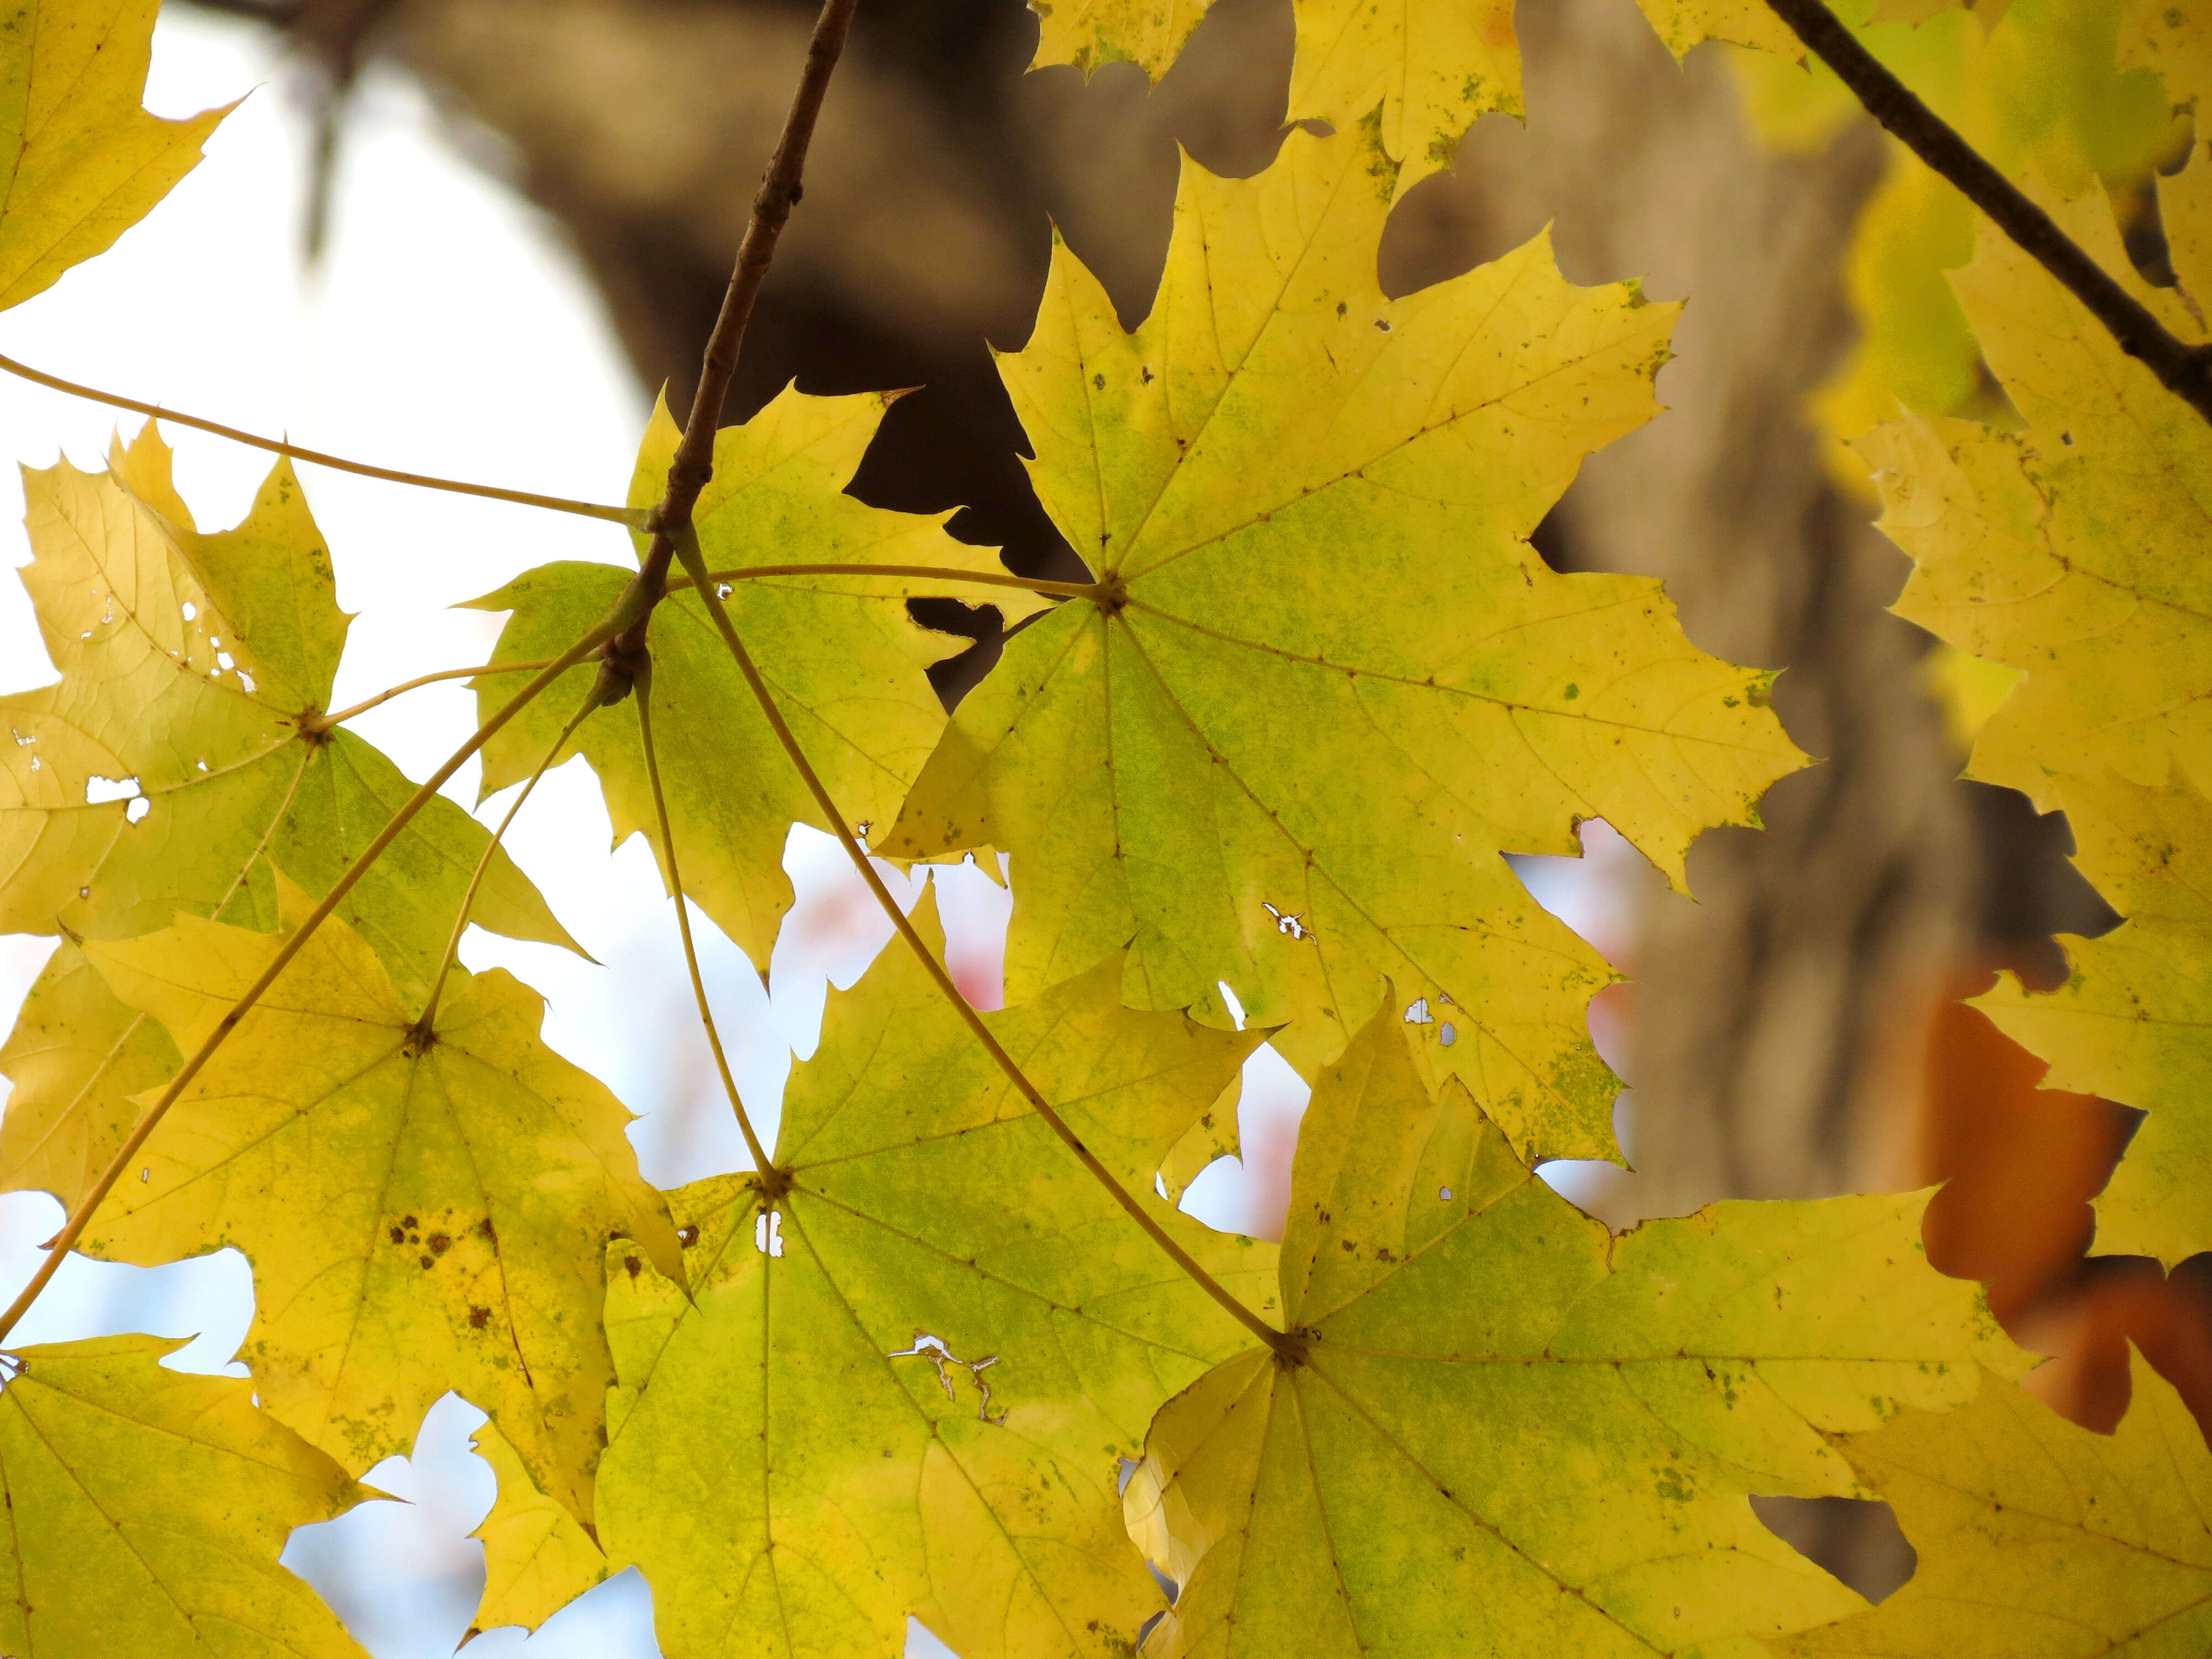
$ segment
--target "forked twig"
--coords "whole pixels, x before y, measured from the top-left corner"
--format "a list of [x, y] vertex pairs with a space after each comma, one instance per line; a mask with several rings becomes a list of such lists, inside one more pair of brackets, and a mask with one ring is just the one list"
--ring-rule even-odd
[[2020, 247], [2053, 276], [2107, 329], [2124, 352], [2142, 362], [2167, 389], [2212, 422], [2212, 343], [2191, 346], [2179, 339], [2027, 196], [1929, 107], [1861, 44], [1821, 0], [1767, 0], [1768, 4], [1809, 50], [1838, 75], [1874, 118], [1962, 193]]
[[[721, 409], [733, 378], [746, 329], [782, 230], [800, 197], [805, 161], [831, 77], [848, 33], [858, 0], [825, 0], [809, 42], [805, 64], [779, 139], [756, 196], [722, 304], [703, 354], [701, 374], [680, 444], [668, 472], [662, 499], [647, 520], [653, 536], [635, 586], [653, 602], [663, 596], [678, 534], [688, 529], [698, 496], [713, 475], [714, 448]], [[650, 611], [606, 649], [607, 661], [618, 670], [627, 670], [642, 659]]]
[[660, 776], [650, 715], [651, 666], [649, 655], [635, 679], [635, 699], [641, 738], [660, 837], [663, 858], [678, 924], [684, 953], [698, 1012], [723, 1085], [757, 1170], [764, 1174], [772, 1168], [772, 1161], [750, 1121], [726, 1059], [700, 969]]
[[638, 516], [629, 509], [379, 467], [234, 428], [212, 421], [64, 380], [0, 355], [0, 370], [64, 393], [202, 431], [252, 447], [344, 472], [430, 489], [484, 498], [629, 525]]
[[550, 664], [481, 726], [423, 783], [336, 881], [330, 891], [293, 932], [267, 965], [162, 1091], [54, 1237], [47, 1242], [46, 1259], [0, 1319], [0, 1340], [4, 1340], [50, 1282], [97, 1209], [171, 1107], [328, 916], [408, 824], [466, 761], [566, 671], [580, 663], [629, 621], [629, 609], [620, 608]]

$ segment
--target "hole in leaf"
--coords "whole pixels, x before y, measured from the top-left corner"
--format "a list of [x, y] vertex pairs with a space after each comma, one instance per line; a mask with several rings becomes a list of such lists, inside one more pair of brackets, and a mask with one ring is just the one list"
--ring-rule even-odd
[[1750, 1501], [1761, 1522], [1778, 1538], [1869, 1600], [1879, 1603], [1904, 1585], [1917, 1569], [1917, 1554], [1898, 1525], [1890, 1506], [1884, 1502], [1833, 1497], [1810, 1498], [1755, 1496]]
[[180, 608], [183, 618], [187, 621], [194, 620], [198, 614], [197, 605], [189, 600], [183, 603]]
[[1002, 1412], [994, 1416], [989, 1411], [991, 1388], [983, 1373], [1000, 1362], [997, 1355], [990, 1355], [974, 1361], [963, 1360], [953, 1353], [945, 1340], [917, 1329], [913, 1346], [907, 1350], [890, 1352], [887, 1358], [921, 1357], [932, 1360], [948, 1401], [957, 1401], [957, 1392], [951, 1374], [952, 1368], [958, 1367], [968, 1371], [980, 1394], [977, 1414], [980, 1420], [994, 1424], [1003, 1424], [1008, 1413]]
[[756, 1246], [760, 1252], [774, 1258], [780, 1258], [785, 1254], [784, 1243], [781, 1234], [781, 1216], [779, 1211], [769, 1211], [756, 1218]]
[[126, 821], [136, 824], [150, 813], [150, 801], [143, 794], [131, 799], [126, 810]]
[[1278, 933], [1297, 940], [1310, 939], [1316, 937], [1311, 929], [1305, 925], [1303, 913], [1285, 914], [1269, 902], [1263, 902], [1263, 907], [1274, 920]]
[[1433, 1023], [1434, 1018], [1431, 1013], [1428, 999], [1423, 996], [1417, 999], [1405, 1008], [1403, 1018], [1406, 1024], [1425, 1025]]
[[1448, 1203], [1453, 1200], [1454, 1195], [1453, 1190], [1448, 1186], [1439, 1188], [1438, 1194], [1439, 1201]]
[[87, 778], [85, 795], [88, 805], [96, 805], [133, 799], [140, 793], [140, 780], [136, 776], [118, 780], [95, 775]]
[[1456, 1040], [1456, 1031], [1455, 1024], [1450, 1022], [1444, 1022], [1439, 1026], [1438, 1039], [1440, 1046], [1446, 1047], [1453, 1046]]

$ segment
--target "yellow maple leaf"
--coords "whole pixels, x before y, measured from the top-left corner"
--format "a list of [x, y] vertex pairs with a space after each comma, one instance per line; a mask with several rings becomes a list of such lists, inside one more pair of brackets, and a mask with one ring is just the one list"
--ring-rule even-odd
[[472, 1534], [485, 1546], [486, 1583], [473, 1626], [484, 1630], [509, 1626], [533, 1628], [608, 1576], [608, 1562], [597, 1543], [567, 1507], [544, 1494], [495, 1421], [477, 1429], [471, 1445], [490, 1466], [498, 1484], [494, 1507]]
[[1729, 1643], [1835, 1618], [1858, 1600], [1763, 1528], [1746, 1498], [1753, 1492], [1865, 1495], [1824, 1434], [1870, 1427], [1905, 1404], [1948, 1407], [1974, 1393], [1980, 1362], [2021, 1369], [1973, 1288], [1929, 1270], [1917, 1239], [1925, 1194], [1786, 1204], [1729, 1203], [1613, 1238], [1526, 1170], [1456, 1081], [1433, 1094], [1420, 1082], [1401, 1023], [1385, 1012], [1319, 1081], [1300, 1131], [1281, 1269], [1284, 1318], [1310, 1345], [1295, 1364], [1257, 1348], [1223, 1364], [1161, 1411], [1125, 1498], [1132, 1534], [1182, 1591], [1155, 1640], [1164, 1658], [1474, 1652], [1536, 1658], [1744, 1651]]
[[[1139, 1626], [1162, 1601], [1121, 1527], [1115, 1478], [1159, 1403], [1247, 1338], [1244, 1328], [1179, 1272], [1016, 1092], [908, 952], [894, 948], [850, 993], [831, 997], [817, 1056], [793, 1073], [770, 1181], [749, 1174], [702, 1182], [671, 1195], [687, 1236], [690, 1295], [623, 1249], [611, 1250], [607, 1325], [621, 1381], [608, 1406], [610, 1445], [599, 1474], [599, 1523], [611, 1561], [639, 1565], [653, 1587], [657, 1629], [670, 1652], [895, 1659], [915, 1616], [967, 1659], [1103, 1659], [1130, 1652]], [[1212, 1233], [1153, 1195], [1151, 1171], [1260, 1040], [1121, 1006], [1111, 960], [1024, 1006], [988, 1016], [994, 1032], [1097, 1157], [1215, 1278], [1262, 1311], [1273, 1304], [1273, 1246]], [[916, 923], [935, 946], [936, 919], [926, 898]]]
[[2212, 1168], [2212, 801], [2183, 780], [2152, 790], [2107, 775], [2065, 777], [2057, 787], [2080, 848], [2076, 861], [2125, 920], [2118, 928], [2096, 939], [2064, 939], [2070, 977], [2056, 991], [2038, 995], [2010, 979], [1976, 1001], [2011, 1036], [2051, 1065], [2045, 1086], [2103, 1096], [2149, 1112], [2097, 1204], [2097, 1247], [2103, 1253], [2150, 1255], [2175, 1264], [2212, 1242], [2212, 1193], [2204, 1176]]
[[1039, 44], [1031, 68], [1073, 64], [1087, 76], [1113, 63], [1127, 62], [1135, 64], [1154, 81], [1165, 73], [1208, 9], [1212, 0], [1029, 0], [1039, 21]]
[[[2025, 678], [1985, 726], [1974, 750], [1971, 775], [2023, 790], [2045, 811], [2057, 805], [2056, 777], [2110, 769], [2138, 785], [2162, 784], [2175, 764], [2203, 787], [2212, 787], [2212, 631], [2203, 574], [2212, 554], [2212, 428], [2120, 349], [2106, 330], [2027, 255], [1993, 232], [1955, 283], [1993, 368], [2031, 425], [2021, 434], [1916, 416], [1875, 432], [1856, 446], [1873, 466], [1885, 509], [1879, 526], [1916, 561], [1897, 612], [1973, 653], [2025, 672]], [[2135, 276], [2100, 194], [2060, 205], [2060, 222], [2187, 341], [2205, 337], [2182, 292], [2152, 289]]]
[[1885, 1656], [1887, 1659], [1956, 1659], [1960, 1655], [2002, 1654], [2008, 1659], [2140, 1659], [2200, 1654], [2212, 1648], [2212, 1467], [2199, 1427], [2172, 1387], [2135, 1354], [2130, 1409], [2110, 1437], [2068, 1423], [2028, 1395], [1990, 1378], [1970, 1407], [1943, 1417], [1910, 1409], [1881, 1429], [1843, 1439], [1843, 1455], [1891, 1504], [1918, 1559], [1912, 1579], [1881, 1605], [1840, 1624], [1772, 1645], [1777, 1656]]
[[1067, 604], [1012, 639], [995, 671], [963, 701], [884, 851], [916, 857], [987, 842], [1012, 854], [1015, 903], [1006, 963], [1016, 1001], [1134, 939], [1122, 994], [1136, 1007], [1202, 1006], [1224, 1024], [1220, 981], [1309, 1075], [1376, 1008], [1387, 975], [1436, 1015], [1422, 1026], [1430, 1065], [1467, 1079], [1527, 1157], [1607, 1157], [1613, 1084], [1588, 1042], [1583, 1009], [1610, 969], [1526, 895], [1499, 851], [1573, 854], [1577, 821], [1603, 817], [1678, 880], [1687, 842], [1709, 823], [1753, 821], [1759, 794], [1802, 760], [1765, 706], [1769, 674], [1725, 664], [1689, 646], [1656, 580], [1553, 572], [1526, 539], [1589, 452], [1646, 420], [1675, 307], [1647, 304], [1630, 284], [1580, 289], [1560, 278], [1542, 238], [1483, 269], [1394, 301], [1378, 289], [1373, 261], [1394, 177], [1371, 126], [1324, 139], [1294, 131], [1275, 165], [1252, 180], [1222, 179], [1187, 161], [1165, 275], [1149, 319], [1127, 334], [1097, 281], [1058, 246], [1033, 337], [1000, 368], [1037, 454], [1030, 472], [1048, 513], [1109, 586], [1100, 603]]
[[[800, 743], [840, 808], [868, 833], [888, 826], [945, 724], [942, 704], [923, 671], [966, 643], [914, 623], [902, 600], [926, 594], [1000, 606], [1012, 623], [1047, 603], [1020, 589], [923, 579], [805, 575], [731, 582], [724, 602]], [[679, 590], [657, 609], [653, 626], [654, 733], [686, 893], [764, 970], [792, 891], [781, 860], [792, 823], [830, 828], [781, 747], [698, 599]], [[915, 565], [1005, 574], [994, 551], [956, 542], [941, 527], [950, 514], [914, 515], [870, 507], [844, 493], [890, 400], [880, 393], [820, 398], [787, 389], [747, 422], [717, 434], [714, 474], [693, 514], [702, 551], [712, 569], [792, 564]], [[533, 660], [557, 654], [607, 613], [629, 577], [615, 567], [566, 562], [537, 568], [471, 605], [511, 611], [494, 661]], [[620, 708], [584, 726], [575, 741], [599, 777], [617, 842], [643, 832], [660, 856], [655, 811], [634, 719]], [[485, 746], [483, 788], [487, 793], [530, 775], [596, 672], [589, 665], [574, 671]], [[679, 434], [664, 407], [657, 410], [639, 453], [630, 503], [645, 507], [659, 501]], [[512, 693], [488, 680], [478, 693], [487, 715]]]
[[[254, 1265], [258, 1311], [243, 1351], [269, 1411], [352, 1468], [405, 1451], [423, 1411], [450, 1388], [490, 1413], [542, 1487], [586, 1518], [609, 1360], [599, 1334], [605, 1240], [622, 1234], [680, 1276], [676, 1242], [659, 1200], [641, 1181], [623, 1130], [630, 1116], [607, 1090], [539, 1042], [542, 1000], [501, 970], [450, 988], [427, 1036], [364, 941], [335, 916], [322, 925], [173, 1107], [85, 1231], [88, 1252], [147, 1265], [233, 1245]], [[125, 1005], [161, 1021], [181, 1050], [196, 1049], [272, 957], [283, 939], [180, 915], [171, 928], [136, 940], [88, 943], [85, 951]], [[287, 926], [305, 912], [305, 899], [285, 884]]]
[[[127, 450], [118, 443], [106, 473], [85, 473], [67, 464], [25, 472], [33, 562], [21, 572], [60, 683], [0, 700], [0, 931], [117, 939], [164, 927], [177, 909], [264, 928], [277, 925], [276, 866], [319, 896], [412, 794], [415, 786], [377, 750], [343, 729], [318, 730], [308, 717], [325, 710], [350, 619], [337, 608], [329, 552], [288, 462], [272, 469], [246, 519], [232, 531], [201, 532], [173, 488], [170, 452], [151, 424]], [[0, 1056], [0, 1070], [15, 1081], [0, 1127], [0, 1190], [43, 1188], [72, 1206], [123, 1140], [137, 1113], [131, 1097], [169, 1076], [179, 1059], [159, 1027], [122, 1006], [65, 942], [46, 965]], [[434, 799], [349, 896], [339, 914], [368, 939], [404, 994], [424, 992], [489, 836], [456, 804]], [[493, 854], [473, 915], [494, 932], [574, 946], [539, 894], [502, 851]]]
[[205, 1659], [211, 1652], [293, 1659], [365, 1659], [361, 1650], [306, 1583], [277, 1561], [293, 1528], [331, 1519], [374, 1493], [353, 1483], [336, 1463], [252, 1405], [248, 1380], [176, 1372], [155, 1362], [183, 1343], [141, 1335], [19, 1348], [0, 1363], [0, 1482], [9, 1525], [0, 1530], [0, 1650], [19, 1655], [130, 1655], [134, 1659]]
[[2118, 59], [2124, 67], [2148, 69], [2160, 76], [2169, 101], [2177, 110], [2186, 107], [2198, 113], [2199, 138], [2204, 137], [2205, 94], [2212, 88], [2212, 22], [2197, 0], [2123, 0]]
[[66, 270], [106, 250], [123, 232], [144, 216], [201, 158], [201, 144], [232, 106], [181, 120], [160, 120], [141, 107], [158, 0], [19, 0], [0, 15], [0, 310], [14, 306], [51, 286]]

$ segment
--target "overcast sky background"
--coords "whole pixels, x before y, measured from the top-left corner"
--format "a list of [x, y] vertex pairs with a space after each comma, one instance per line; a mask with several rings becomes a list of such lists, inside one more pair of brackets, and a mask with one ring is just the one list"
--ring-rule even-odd
[[[366, 461], [570, 497], [621, 501], [647, 405], [557, 229], [455, 149], [419, 89], [388, 71], [368, 75], [343, 133], [328, 258], [313, 276], [300, 258], [307, 136], [270, 33], [205, 14], [170, 13], [161, 22], [147, 103], [175, 116], [251, 93], [214, 136], [205, 161], [112, 251], [0, 319], [0, 351], [62, 376]], [[508, 837], [511, 850], [600, 965], [471, 930], [462, 955], [471, 967], [506, 966], [549, 999], [548, 1042], [605, 1079], [641, 1117], [633, 1133], [647, 1176], [666, 1187], [747, 1163], [694, 1017], [669, 908], [642, 841], [614, 851], [595, 783], [580, 759], [548, 777]], [[486, 659], [501, 618], [447, 608], [553, 558], [632, 562], [617, 527], [302, 468], [311, 504], [331, 547], [341, 605], [357, 613], [335, 696], [341, 707], [417, 674]], [[377, 1659], [438, 1659], [461, 1638], [482, 1586], [481, 1550], [465, 1537], [491, 1504], [490, 1473], [465, 1447], [481, 1413], [450, 1395], [428, 1414], [413, 1461], [392, 1459], [366, 1478], [398, 1498], [296, 1534], [285, 1560], [315, 1583]], [[827, 983], [851, 984], [891, 932], [829, 837], [795, 829], [787, 859], [800, 898], [775, 947], [772, 1001], [739, 953], [694, 911], [711, 992], [746, 1103], [772, 1122], [792, 1054], [812, 1051]], [[25, 1344], [131, 1329], [199, 1336], [170, 1363], [223, 1369], [251, 1319], [251, 1273], [228, 1253], [149, 1271], [73, 1260], [15, 1335]], [[1202, 1176], [1188, 1206], [1217, 1224], [1260, 1227], [1279, 1195], [1304, 1087], [1269, 1050], [1248, 1072], [1243, 1126], [1256, 1161], [1250, 1178], [1228, 1161]], [[627, 1659], [655, 1653], [647, 1591], [628, 1574], [572, 1605], [530, 1640], [508, 1629], [471, 1644], [471, 1659]], [[0, 384], [0, 454], [27, 465], [101, 467], [111, 434], [137, 419], [10, 379]], [[1523, 860], [1537, 896], [1603, 946], [1616, 945], [1625, 889], [1649, 869], [1598, 824], [1590, 861]], [[453, 684], [415, 691], [353, 724], [415, 778], [423, 777], [473, 729], [473, 695]], [[972, 867], [937, 873], [953, 966], [979, 1002], [994, 1006], [1008, 896]], [[204, 529], [242, 518], [271, 458], [173, 425], [179, 489]], [[0, 1197], [0, 1297], [27, 1279], [62, 1212], [42, 1194]], [[0, 577], [0, 691], [53, 679], [21, 585]], [[0, 1018], [9, 1021], [53, 941], [0, 935]], [[0, 544], [11, 565], [27, 561], [17, 474], [0, 469]], [[448, 792], [473, 804], [473, 761]], [[946, 1651], [916, 1627], [911, 1655]]]

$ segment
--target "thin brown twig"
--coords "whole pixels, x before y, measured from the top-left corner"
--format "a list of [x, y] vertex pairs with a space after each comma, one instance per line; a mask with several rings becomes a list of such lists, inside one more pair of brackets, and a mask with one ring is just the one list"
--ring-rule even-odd
[[2108, 330], [2123, 351], [2143, 363], [2166, 388], [2212, 422], [2212, 343], [2191, 346], [2169, 331], [2153, 313], [2058, 227], [2048, 213], [2021, 191], [1877, 60], [1820, 0], [1768, 0], [1768, 4], [1809, 50], [1838, 75], [1874, 118], [1939, 174], [1954, 185], [2021, 249], [2052, 275]]
[[[803, 192], [804, 164], [830, 80], [850, 27], [858, 0], [825, 0], [812, 32], [798, 88], [756, 198], [722, 304], [703, 355], [700, 377], [681, 441], [668, 471], [662, 500], [647, 520], [653, 536], [635, 586], [653, 603], [663, 596], [678, 536], [688, 529], [697, 498], [713, 475], [714, 449], [720, 412], [735, 371], [746, 329], [782, 229]], [[609, 646], [604, 655], [617, 671], [632, 670], [643, 658], [649, 613]]]
[[[1019, 589], [1061, 598], [1097, 599], [1105, 590], [1097, 585], [1060, 582], [1006, 574], [960, 570], [953, 568], [918, 565], [863, 565], [816, 563], [744, 567], [708, 573], [708, 580], [717, 583], [798, 576], [878, 576], [968, 582]], [[690, 589], [695, 584], [689, 574], [672, 574], [666, 579], [667, 592]]]
[[631, 619], [628, 609], [620, 608], [546, 667], [475, 732], [401, 807], [369, 845], [348, 866], [325, 897], [291, 933], [258, 977], [236, 1001], [150, 1106], [61, 1229], [45, 1246], [46, 1258], [0, 1318], [0, 1340], [3, 1341], [48, 1285], [97, 1209], [175, 1102], [320, 926], [405, 827], [469, 758], [560, 676], [580, 662]]
[[684, 957], [696, 1006], [721, 1081], [757, 1169], [765, 1174], [773, 1163], [750, 1120], [726, 1056], [699, 964], [659, 768], [650, 717], [651, 665], [649, 654], [637, 677], [635, 690], [641, 738], [655, 810], [668, 882], [678, 919]]
[[551, 659], [539, 659], [450, 669], [426, 674], [393, 686], [345, 709], [302, 719], [299, 724], [303, 731], [325, 732], [406, 692], [441, 681], [455, 678], [538, 670], [545, 667]]
[[0, 355], [0, 370], [70, 395], [130, 410], [295, 459], [360, 476], [430, 489], [485, 498], [627, 525], [636, 523], [637, 515], [629, 509], [379, 467], [234, 428], [212, 421], [64, 380]]
[[586, 690], [584, 701], [548, 749], [504, 815], [477, 862], [457, 911], [455, 921], [436, 974], [416, 1024], [425, 1036], [434, 1030], [435, 1015], [481, 884], [507, 833], [545, 773], [550, 769], [580, 725], [600, 703], [597, 684]]
[[1234, 1317], [1279, 1354], [1302, 1352], [1298, 1338], [1273, 1327], [1212, 1278], [1164, 1228], [1088, 1147], [1000, 1042], [895, 901], [796, 739], [759, 670], [737, 634], [699, 551], [695, 536], [687, 534], [678, 549], [723, 641], [775, 736], [876, 901], [945, 997], [1014, 1087], [1120, 1206], [1185, 1274]]

